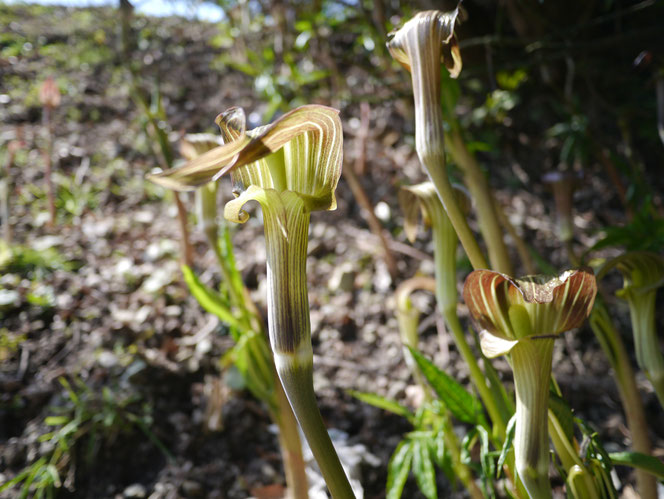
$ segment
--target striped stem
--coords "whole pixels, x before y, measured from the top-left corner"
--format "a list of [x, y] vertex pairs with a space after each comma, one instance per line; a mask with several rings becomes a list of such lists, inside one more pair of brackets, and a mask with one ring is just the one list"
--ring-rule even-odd
[[549, 468], [548, 408], [549, 382], [551, 374], [554, 339], [547, 338], [543, 339], [523, 339], [514, 346], [510, 353], [513, 368], [516, 397], [516, 424], [514, 441], [516, 470], [530, 496], [537, 499], [544, 499], [552, 497], [548, 474]]
[[289, 402], [315, 457], [333, 498], [354, 498], [353, 492], [326, 429], [316, 402], [313, 386], [313, 356], [311, 344], [310, 323], [306, 276], [306, 258], [308, 238], [309, 214], [300, 198], [294, 194], [287, 197], [283, 212], [274, 209], [267, 203], [263, 203], [263, 209], [267, 258], [268, 302], [268, 331], [278, 374]]

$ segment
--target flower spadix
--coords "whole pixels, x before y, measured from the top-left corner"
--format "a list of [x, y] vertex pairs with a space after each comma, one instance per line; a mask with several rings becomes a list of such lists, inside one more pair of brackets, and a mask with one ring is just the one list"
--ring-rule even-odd
[[658, 288], [664, 285], [664, 257], [658, 254], [649, 252], [629, 252], [607, 262], [597, 276], [601, 277], [611, 269], [617, 268], [623, 276], [623, 288], [615, 292], [618, 296], [626, 300], [629, 304], [637, 362], [652, 384], [654, 388], [661, 405], [664, 406], [664, 359], [657, 334], [655, 311], [656, 295]]
[[295, 109], [269, 125], [247, 131], [244, 112], [238, 108], [231, 108], [216, 118], [225, 144], [197, 157], [181, 168], [153, 176], [151, 180], [166, 187], [178, 190], [188, 190], [218, 179], [229, 172], [236, 198], [225, 204], [224, 217], [232, 222], [245, 223], [250, 216], [242, 209], [248, 201], [258, 201], [262, 208], [267, 259], [268, 305], [268, 332], [277, 370], [290, 403], [334, 497], [352, 497], [352, 492], [324, 426], [314, 397], [312, 373], [312, 354], [306, 272], [306, 260], [310, 212], [316, 210], [330, 210], [336, 208], [335, 191], [341, 173], [342, 155], [342, 129], [337, 110], [325, 106], [309, 105]]
[[589, 269], [567, 271], [557, 277], [531, 276], [515, 279], [500, 273], [484, 270], [474, 271], [467, 278], [464, 287], [464, 298], [479, 334], [483, 353], [490, 358], [509, 353], [514, 376], [516, 396], [515, 463], [518, 474], [531, 497], [542, 498], [552, 497], [548, 475], [549, 463], [547, 422], [549, 389], [554, 341], [559, 334], [581, 325], [591, 311], [597, 290], [595, 277]]

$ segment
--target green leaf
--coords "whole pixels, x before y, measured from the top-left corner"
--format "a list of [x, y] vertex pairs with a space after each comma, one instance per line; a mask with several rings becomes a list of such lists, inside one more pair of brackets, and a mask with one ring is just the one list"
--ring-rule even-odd
[[239, 329], [243, 329], [241, 324], [235, 318], [230, 310], [226, 305], [221, 295], [201, 283], [196, 275], [191, 268], [186, 265], [182, 265], [181, 269], [185, 280], [191, 293], [198, 302], [207, 312], [211, 313], [230, 326]]
[[403, 417], [412, 422], [414, 415], [409, 409], [395, 401], [381, 396], [377, 394], [352, 390], [347, 391], [352, 396], [363, 402]]
[[655, 457], [637, 452], [632, 452], [627, 451], [623, 452], [609, 453], [609, 457], [614, 465], [624, 465], [643, 470], [652, 474], [659, 480], [664, 480], [664, 463]]
[[496, 454], [490, 450], [490, 440], [488, 432], [485, 428], [478, 426], [477, 429], [481, 444], [480, 449], [480, 460], [483, 473], [483, 477], [489, 486], [493, 487], [493, 481], [492, 477], [496, 475], [495, 462], [494, 458]]
[[574, 437], [574, 417], [571, 409], [565, 400], [553, 392], [550, 392], [549, 401], [549, 408], [558, 420], [565, 435], [569, 441], [572, 441]]
[[69, 422], [70, 421], [69, 417], [65, 416], [51, 416], [45, 418], [45, 424], [49, 426], [56, 426], [63, 425]]
[[393, 454], [388, 465], [388, 471], [386, 491], [386, 499], [399, 499], [401, 495], [410, 470], [413, 457], [413, 446], [411, 441], [407, 440], [402, 440], [398, 445]]
[[421, 492], [429, 499], [435, 499], [438, 497], [437, 492], [435, 474], [430, 448], [428, 440], [418, 439], [413, 441], [413, 458], [412, 469]]
[[435, 463], [444, 473], [451, 484], [455, 484], [456, 480], [456, 475], [454, 471], [451, 457], [444, 440], [444, 430], [441, 430], [436, 434], [435, 439], [431, 442], [433, 455], [435, 456]]
[[409, 349], [423, 374], [438, 396], [456, 418], [463, 422], [474, 424], [479, 424], [486, 425], [482, 412], [482, 407], [478, 399], [465, 390], [457, 381], [439, 369], [430, 361], [417, 351], [409, 347]]
[[[12, 479], [0, 485], [0, 493], [19, 483], [25, 479], [31, 472], [31, 468], [27, 468]], [[47, 460], [43, 457], [38, 461], [34, 463], [32, 467], [39, 466], [43, 466]]]
[[512, 443], [514, 438], [516, 425], [516, 415], [513, 415], [509, 421], [506, 430], [506, 436], [505, 441], [498, 460], [497, 466], [497, 470], [496, 479], [500, 478], [501, 472], [509, 452], [512, 447]]

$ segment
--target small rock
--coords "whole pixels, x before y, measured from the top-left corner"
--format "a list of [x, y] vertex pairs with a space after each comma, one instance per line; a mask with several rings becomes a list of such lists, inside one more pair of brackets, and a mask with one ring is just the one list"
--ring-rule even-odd
[[20, 294], [14, 290], [4, 289], [0, 289], [0, 307], [5, 307], [18, 306], [20, 298]]
[[351, 263], [345, 263], [340, 266], [335, 268], [328, 282], [328, 290], [335, 292], [349, 292], [353, 290], [354, 286], [356, 273]]
[[146, 490], [144, 486], [140, 484], [133, 484], [124, 489], [123, 494], [125, 498], [141, 499], [146, 497]]
[[98, 354], [97, 361], [99, 365], [107, 369], [117, 365], [118, 361], [116, 355], [110, 351], [104, 350]]

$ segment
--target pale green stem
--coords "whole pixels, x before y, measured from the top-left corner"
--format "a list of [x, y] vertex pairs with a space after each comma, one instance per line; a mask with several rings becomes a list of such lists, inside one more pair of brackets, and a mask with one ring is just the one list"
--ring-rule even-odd
[[504, 442], [506, 431], [506, 425], [511, 415], [500, 409], [498, 403], [500, 399], [499, 386], [489, 386], [485, 376], [478, 364], [475, 355], [467, 341], [456, 311], [458, 296], [456, 288], [456, 256], [457, 238], [453, 230], [445, 230], [450, 225], [444, 218], [445, 214], [441, 212], [439, 205], [437, 210], [433, 207], [428, 210], [432, 223], [434, 247], [436, 293], [438, 305], [451, 332], [456, 345], [469, 368], [472, 381], [479, 393], [492, 421], [499, 441]]
[[567, 480], [576, 499], [600, 499], [596, 484], [593, 477], [580, 458], [574, 447], [566, 435], [559, 421], [552, 410], [548, 411], [548, 425], [550, 436], [562, 465], [568, 474]]
[[290, 209], [280, 221], [272, 210], [263, 206], [267, 260], [268, 304], [268, 325], [270, 340], [278, 373], [289, 402], [307, 440], [333, 497], [342, 499], [355, 497], [334, 448], [317, 405], [313, 387], [313, 356], [311, 344], [309, 311], [306, 276], [306, 256], [308, 239], [309, 213], [302, 209]]
[[[590, 317], [590, 325], [613, 369], [627, 423], [631, 436], [633, 450], [645, 454], [651, 454], [651, 444], [642, 399], [637, 386], [633, 370], [624, 344], [619, 333], [614, 326], [603, 302], [598, 299]], [[657, 499], [656, 479], [647, 472], [637, 469], [636, 472], [638, 493], [644, 499]]]
[[[455, 193], [449, 181], [446, 169], [442, 115], [440, 99], [440, 50], [408, 50], [411, 67], [412, 82], [414, 98], [416, 133], [416, 150], [420, 160], [427, 172], [470, 260], [475, 270], [488, 268], [486, 260], [458, 204]], [[434, 72], [427, 68], [437, 68]]]
[[551, 374], [554, 338], [526, 339], [519, 340], [510, 353], [514, 377], [516, 396], [516, 423], [514, 443], [516, 470], [530, 497], [536, 499], [552, 498], [549, 476], [549, 441], [547, 425], [548, 415], [549, 382]]
[[419, 311], [413, 308], [408, 299], [407, 307], [402, 304], [399, 305], [396, 313], [397, 321], [403, 346], [403, 354], [407, 365], [418, 385], [422, 388], [426, 400], [431, 398], [429, 387], [425, 379], [408, 348], [408, 346], [418, 351], [419, 336], [418, 338]]
[[[481, 499], [483, 495], [473, 478], [470, 468], [461, 460], [459, 442], [453, 428], [449, 423], [449, 416], [446, 410], [440, 415], [444, 418], [443, 437], [446, 448], [450, 455], [454, 471], [466, 488], [473, 499]], [[419, 311], [413, 308], [408, 297], [400, 296], [397, 291], [397, 316], [402, 342], [413, 349], [417, 349], [419, 340], [417, 329], [419, 321]], [[431, 399], [431, 390], [408, 349], [404, 346], [404, 355], [416, 381], [423, 389], [424, 396], [427, 401]], [[427, 282], [413, 278], [418, 284]]]
[[597, 491], [594, 480], [587, 469], [579, 465], [573, 465], [568, 471], [567, 483], [572, 497], [576, 499], [600, 499], [600, 496]]
[[454, 158], [464, 171], [466, 183], [474, 201], [477, 212], [479, 227], [488, 250], [489, 260], [493, 269], [509, 275], [513, 275], [513, 270], [499, 221], [498, 215], [494, 205], [494, 198], [489, 187], [487, 179], [476, 160], [467, 147], [458, 128], [454, 128], [448, 136], [451, 140], [450, 149]]
[[279, 428], [279, 437], [286, 478], [286, 482], [289, 488], [289, 497], [292, 499], [308, 499], [309, 486], [307, 478], [305, 465], [302, 454], [302, 446], [299, 433], [297, 430], [297, 422], [290, 406], [282, 385], [277, 377], [275, 372], [275, 378], [276, 410], [273, 417]]
[[482, 499], [484, 496], [473, 478], [470, 468], [461, 459], [460, 447], [458, 439], [449, 421], [449, 417], [446, 417], [445, 426], [443, 433], [443, 437], [445, 445], [450, 454], [454, 471], [467, 490], [471, 498], [476, 499]]
[[656, 289], [645, 293], [639, 293], [635, 290], [628, 289], [625, 294], [629, 304], [636, 354], [637, 362], [652, 384], [661, 406], [664, 407], [664, 359], [662, 355], [656, 333], [655, 316], [655, 307]]

